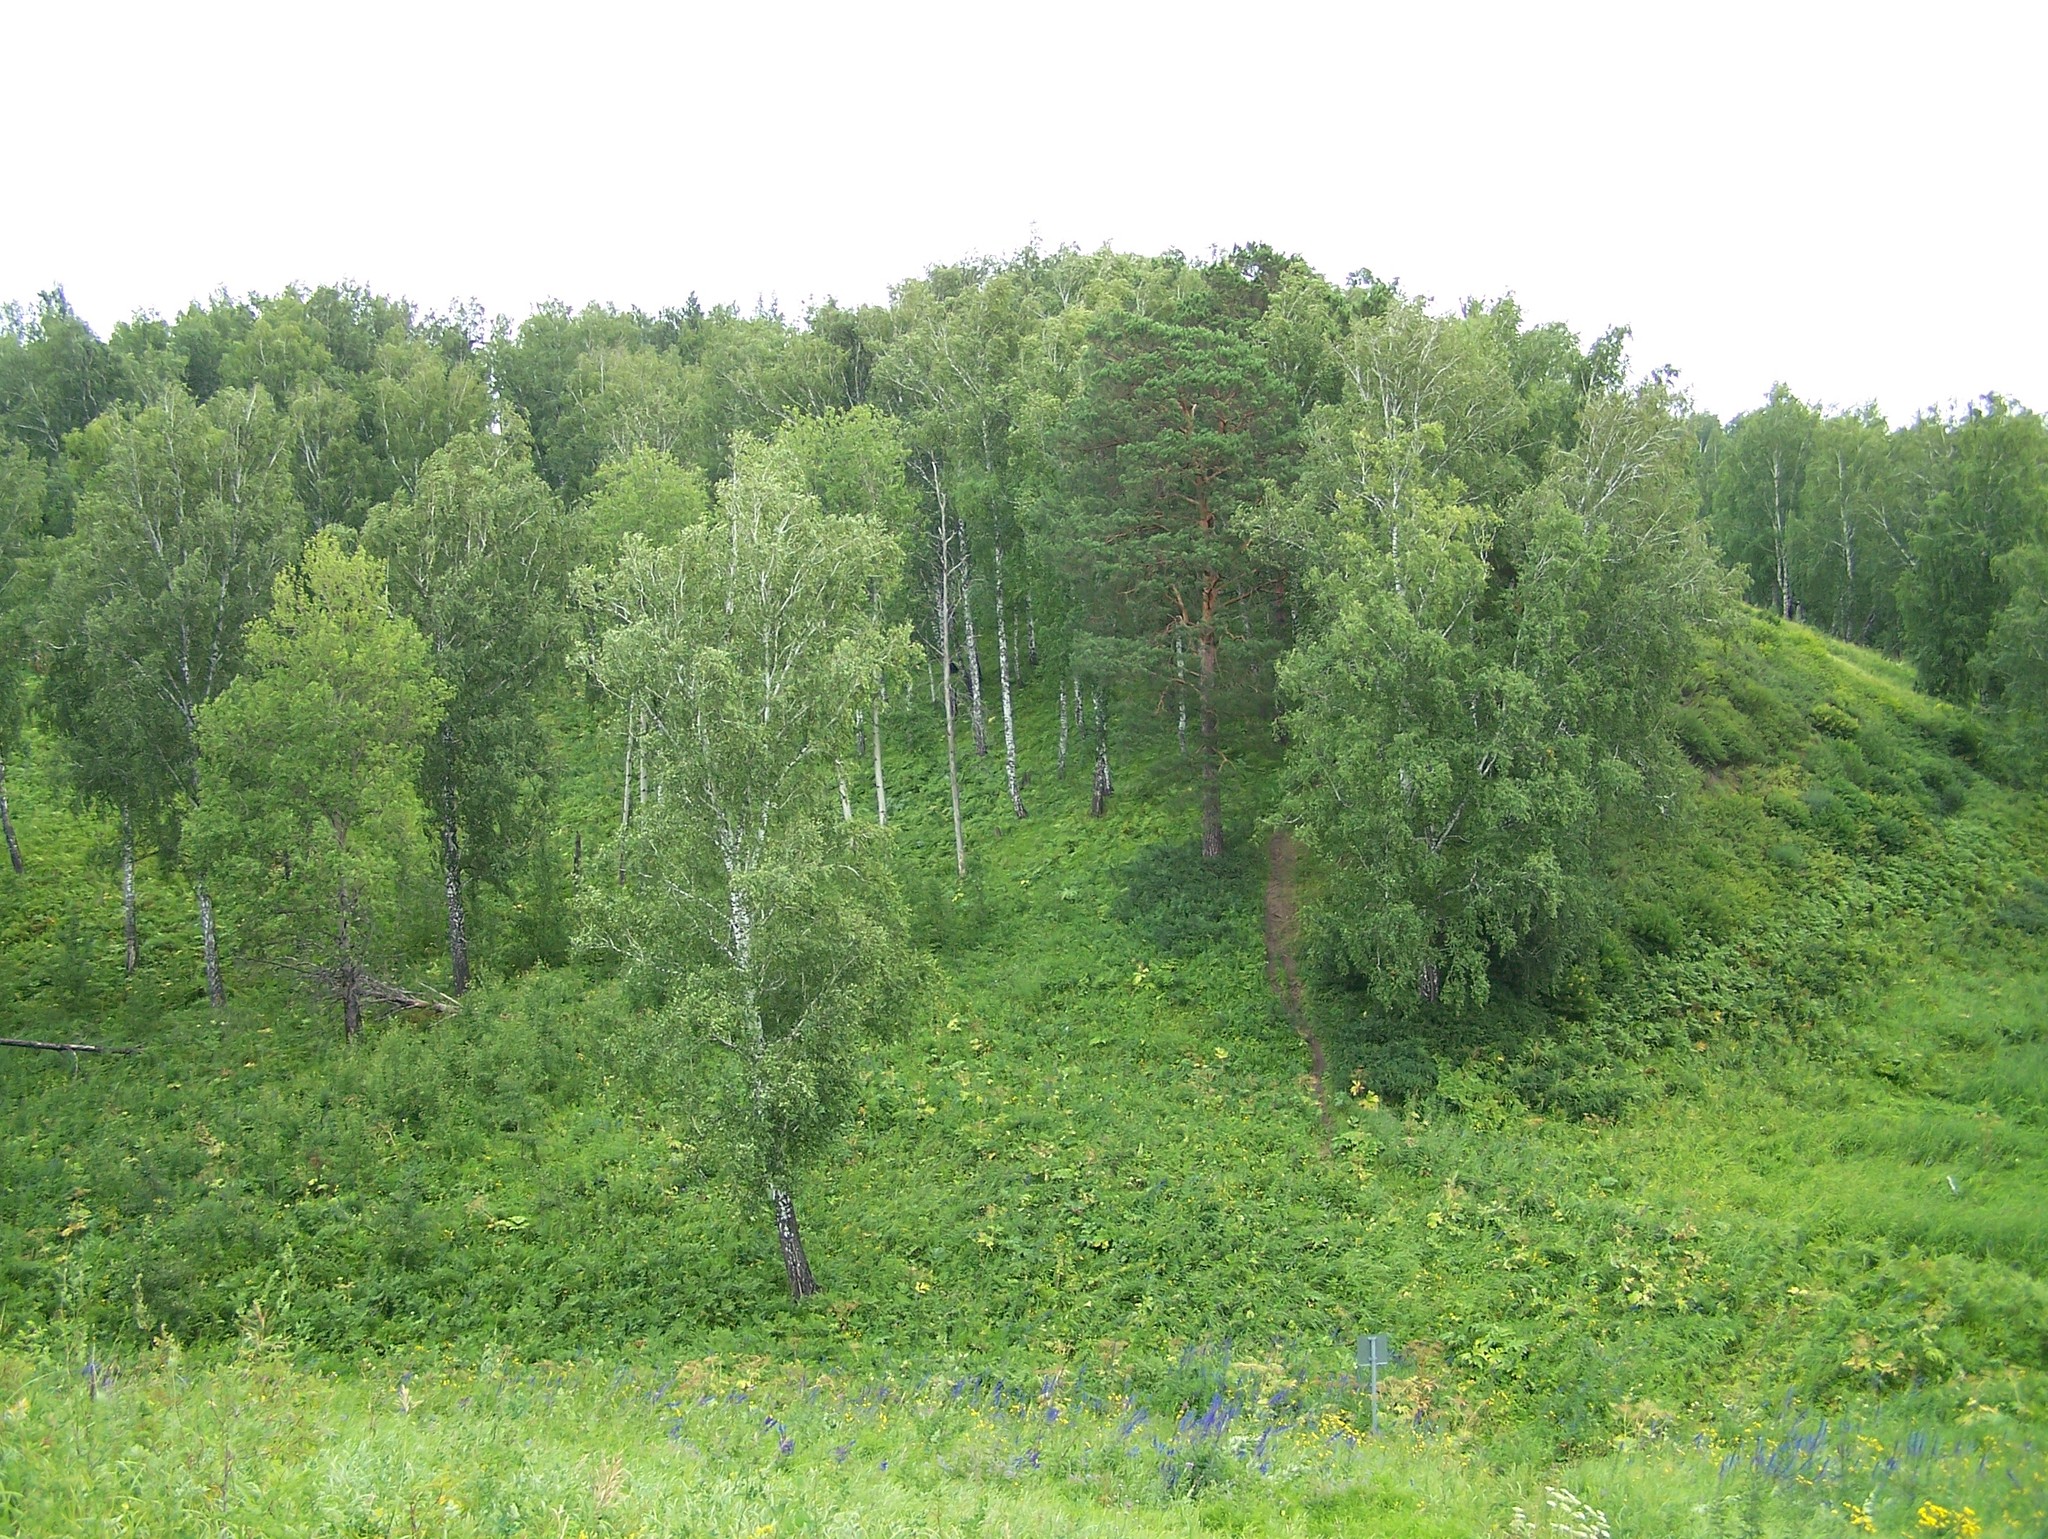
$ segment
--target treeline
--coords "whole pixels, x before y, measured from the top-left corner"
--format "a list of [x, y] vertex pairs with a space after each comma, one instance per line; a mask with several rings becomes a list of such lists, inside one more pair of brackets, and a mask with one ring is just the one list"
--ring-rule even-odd
[[1619, 332], [1587, 342], [1504, 301], [1440, 314], [1363, 272], [1340, 284], [1267, 247], [1206, 261], [1066, 250], [932, 269], [879, 306], [780, 314], [545, 305], [521, 324], [433, 313], [351, 286], [210, 301], [94, 334], [54, 291], [0, 327], [0, 817], [19, 870], [4, 776], [32, 714], [45, 725], [70, 796], [118, 826], [128, 908], [138, 850], [190, 875], [213, 998], [225, 992], [217, 893], [248, 956], [314, 972], [348, 1003], [423, 1000], [388, 981], [394, 937], [374, 895], [437, 865], [451, 992], [466, 987], [476, 893], [557, 886], [554, 723], [586, 721], [614, 744], [619, 822], [610, 868], [633, 868], [635, 820], [669, 803], [663, 768], [683, 762], [670, 685], [617, 649], [651, 623], [663, 552], [769, 505], [879, 530], [895, 557], [849, 564], [876, 637], [908, 627], [797, 755], [848, 820], [889, 821], [887, 731], [908, 713], [944, 725], [955, 869], [970, 869], [961, 760], [1001, 755], [1004, 815], [1030, 814], [1012, 696], [1034, 674], [1058, 704], [1057, 763], [1091, 774], [1097, 812], [1113, 798], [1118, 744], [1171, 731], [1204, 856], [1223, 854], [1231, 767], [1246, 745], [1282, 738], [1285, 815], [1332, 873], [1320, 930], [1329, 957], [1391, 1007], [1475, 1002], [1503, 980], [1539, 984], [1590, 944], [1601, 855], [1674, 790], [1678, 755], [1665, 724], [1701, 633], [1741, 590], [1778, 612], [1911, 658], [1931, 688], [2037, 731], [2048, 681], [2048, 439], [2039, 418], [1994, 398], [1960, 418], [1891, 431], [1870, 413], [1824, 417], [1786, 394], [1726, 425], [1692, 413], [1665, 380], [1629, 381]]
[[1953, 701], [1977, 705], [2023, 730], [2039, 753], [2048, 595], [2042, 555], [2048, 535], [2048, 428], [2040, 417], [1992, 394], [1951, 422], [1927, 413], [1893, 430], [1873, 408], [1826, 415], [1779, 386], [1764, 407], [1723, 424], [1698, 418], [1703, 506], [1721, 548], [1750, 573], [1749, 598], [1778, 614], [1912, 661], [1924, 689]]

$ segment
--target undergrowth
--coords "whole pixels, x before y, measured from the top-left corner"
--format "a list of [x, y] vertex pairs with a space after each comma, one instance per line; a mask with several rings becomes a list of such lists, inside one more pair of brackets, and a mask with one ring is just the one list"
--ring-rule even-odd
[[[1161, 1528], [1316, 1532], [1300, 1492], [1405, 1491], [1420, 1504], [1386, 1532], [1502, 1531], [1554, 1461], [1649, 1533], [1808, 1532], [1839, 1531], [1872, 1491], [1765, 1478], [1756, 1518], [1743, 1464], [1848, 1421], [2009, 1451], [2010, 1491], [2038, 1492], [2041, 1460], [2027, 1449], [2048, 1405], [2048, 984], [2042, 802], [1987, 777], [1967, 718], [1918, 696], [1894, 665], [1762, 619], [1716, 646], [1683, 710], [1700, 791], [1612, 858], [1603, 943], [1541, 996], [1503, 987], [1477, 1020], [1368, 1014], [1339, 978], [1310, 973], [1305, 1019], [1328, 1054], [1329, 1155], [1304, 1045], [1265, 979], [1261, 813], [1271, 751], [1252, 744], [1231, 765], [1232, 863], [1210, 871], [1191, 858], [1192, 805], [1163, 786], [1172, 738], [1119, 740], [1118, 796], [1091, 820], [1084, 763], [1054, 774], [1051, 700], [1023, 693], [1030, 818], [1015, 819], [992, 763], [968, 759], [970, 878], [955, 880], [937, 731], [907, 715], [886, 743], [903, 884], [944, 975], [938, 1011], [873, 1053], [841, 1153], [798, 1193], [824, 1300], [790, 1309], [768, 1229], [710, 1159], [688, 1082], [602, 969], [562, 958], [562, 891], [578, 835], [590, 880], [608, 815], [609, 750], [570, 739], [560, 834], [526, 884], [477, 903], [484, 982], [451, 1020], [385, 1023], [355, 1052], [317, 1004], [243, 970], [226, 1012], [206, 1009], [186, 888], [144, 863], [142, 972], [123, 979], [109, 830], [65, 811], [34, 759], [8, 770], [30, 874], [0, 873], [0, 1005], [14, 1034], [142, 1045], [133, 1059], [0, 1054], [0, 1346], [25, 1411], [0, 1433], [10, 1464], [75, 1502], [120, 1461], [66, 1465], [52, 1450], [161, 1435], [130, 1483], [207, 1499], [205, 1480], [165, 1473], [200, 1431], [203, 1399], [242, 1396], [239, 1425], [269, 1428], [235, 1458], [324, 1524], [371, 1487], [503, 1514], [528, 1498], [456, 1490], [452, 1448], [502, 1448], [543, 1433], [500, 1392], [519, 1373], [560, 1373], [593, 1428], [612, 1427], [651, 1363], [686, 1360], [785, 1385], [778, 1419], [981, 1374], [1016, 1384], [1086, 1375], [1104, 1401], [1038, 1445], [958, 1424], [912, 1480], [895, 1431], [837, 1462], [824, 1426], [771, 1453], [735, 1407], [707, 1478], [652, 1422], [617, 1443], [627, 1489], [669, 1495], [598, 1522], [599, 1435], [549, 1427], [527, 1506], [599, 1530], [796, 1531], [793, 1512], [899, 1514], [902, 1532], [957, 1532], [971, 1497], [986, 1530]], [[1275, 1365], [1354, 1421], [1358, 1403], [1331, 1392], [1368, 1331], [1389, 1332], [1402, 1352], [1382, 1412], [1406, 1443], [1349, 1450], [1307, 1484], [1230, 1475], [1201, 1498], [1091, 1472], [1130, 1407], [1175, 1426], [1215, 1398], [1203, 1352]], [[494, 1387], [474, 1424], [390, 1412], [396, 1362]], [[212, 1361], [253, 1333], [289, 1343], [292, 1364]], [[125, 1390], [79, 1398], [84, 1360], [124, 1364]], [[1913, 1499], [1991, 1513], [1984, 1489], [1954, 1481]], [[1903, 1483], [1874, 1499], [1887, 1533], [1911, 1527]], [[412, 919], [430, 967], [435, 898], [423, 888]], [[290, 1463], [317, 1436], [351, 1450], [315, 1468]], [[359, 1532], [407, 1532], [389, 1502]], [[799, 1362], [822, 1399], [787, 1388]], [[489, 1367], [553, 1357], [575, 1369]]]

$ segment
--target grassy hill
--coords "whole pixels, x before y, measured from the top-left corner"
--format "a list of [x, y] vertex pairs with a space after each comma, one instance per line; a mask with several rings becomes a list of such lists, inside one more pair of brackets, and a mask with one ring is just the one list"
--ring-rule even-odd
[[[0, 1057], [0, 1518], [24, 1532], [96, 1531], [112, 1501], [156, 1502], [153, 1533], [231, 1511], [248, 1532], [737, 1532], [1508, 1532], [1518, 1502], [1539, 1526], [1546, 1477], [1605, 1510], [1616, 1533], [1844, 1532], [1865, 1511], [1879, 1532], [2041, 1532], [2048, 1379], [2048, 805], [1985, 777], [1969, 718], [1918, 696], [1895, 664], [1759, 619], [1715, 647], [1684, 711], [1700, 791], [1629, 846], [1600, 955], [1543, 999], [1500, 996], [1478, 1019], [1376, 1019], [1314, 961], [1316, 872], [1260, 824], [1273, 750], [1246, 744], [1226, 792], [1236, 851], [1220, 873], [1201, 869], [1170, 731], [1122, 743], [1110, 816], [1088, 818], [1084, 764], [1056, 775], [1051, 691], [1024, 691], [1027, 821], [1011, 817], [996, 762], [970, 763], [970, 881], [954, 883], [936, 726], [920, 717], [889, 737], [898, 850], [942, 979], [936, 1009], [874, 1055], [843, 1153], [798, 1193], [824, 1303], [790, 1309], [767, 1224], [736, 1199], [702, 1150], [687, 1059], [650, 1037], [615, 984], [580, 966], [507, 971], [559, 943], [558, 904], [488, 905], [479, 925], [499, 966], [453, 1019], [385, 1024], [353, 1053], [318, 1008], [252, 978], [221, 1017], [206, 1010], [182, 889], [144, 872], [145, 970], [123, 984], [108, 831], [59, 811], [34, 761], [9, 771], [31, 874], [0, 882], [0, 1007], [14, 1034], [139, 1043], [137, 1058]], [[572, 746], [564, 840], [602, 836], [609, 748]], [[1374, 1441], [1353, 1345], [1376, 1330], [1400, 1348]], [[430, 949], [435, 912], [426, 893], [412, 921]]]

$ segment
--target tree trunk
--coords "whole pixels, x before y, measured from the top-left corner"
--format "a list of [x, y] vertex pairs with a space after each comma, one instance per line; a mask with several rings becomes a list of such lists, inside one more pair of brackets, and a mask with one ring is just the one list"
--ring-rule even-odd
[[5, 761], [0, 759], [0, 831], [4, 831], [4, 835], [9, 858], [13, 870], [17, 875], [24, 874], [24, 863], [17, 840], [8, 805], [5, 784]]
[[1058, 724], [1057, 773], [1063, 777], [1067, 762], [1069, 725], [1067, 694], [1062, 686], [1058, 693]]
[[1035, 613], [1030, 594], [1027, 590], [1024, 600], [1024, 607], [1028, 665], [1035, 670], [1039, 664], [1039, 652], [1035, 624]]
[[125, 972], [132, 977], [139, 965], [139, 948], [137, 924], [134, 869], [134, 839], [132, 821], [129, 811], [125, 806], [120, 814], [121, 862]]
[[1186, 698], [1186, 676], [1184, 656], [1184, 637], [1177, 628], [1174, 639], [1177, 717], [1177, 739], [1179, 755], [1184, 759], [1187, 755], [1187, 732], [1188, 718]]
[[835, 756], [834, 763], [843, 821], [849, 823], [853, 820], [853, 812], [849, 786], [846, 777], [843, 760]]
[[1793, 615], [1793, 601], [1789, 586], [1789, 564], [1787, 548], [1787, 515], [1785, 509], [1784, 475], [1780, 455], [1773, 452], [1771, 465], [1773, 492], [1772, 510], [1774, 554], [1782, 617], [1790, 621]]
[[976, 756], [987, 757], [988, 749], [985, 712], [971, 593], [971, 562], [964, 520], [958, 524], [961, 551], [960, 566], [960, 607], [969, 690], [969, 711]]
[[1202, 762], [1201, 816], [1203, 856], [1205, 860], [1219, 859], [1225, 851], [1220, 798], [1220, 750], [1215, 690], [1217, 667], [1217, 639], [1213, 626], [1207, 626], [1199, 640], [1199, 697]]
[[362, 1026], [362, 1008], [360, 980], [352, 962], [344, 962], [341, 983], [344, 1016], [345, 1042], [352, 1046], [360, 1039]]
[[1096, 753], [1090, 816], [1101, 817], [1113, 792], [1107, 749], [1107, 725], [1100, 689], [1092, 693], [1093, 714], [1096, 740]]
[[362, 1023], [362, 994], [363, 974], [350, 950], [350, 897], [345, 881], [339, 886], [337, 933], [339, 959], [336, 980], [343, 1007], [345, 1043], [352, 1046], [360, 1039]]
[[632, 776], [636, 715], [636, 707], [629, 702], [625, 715], [626, 729], [622, 786], [620, 833], [618, 855], [618, 882], [624, 886], [626, 878], [626, 852], [625, 837], [629, 828], [632, 806]]
[[994, 598], [997, 633], [1000, 700], [1003, 719], [1007, 787], [1016, 817], [1023, 819], [1027, 813], [1021, 798], [1018, 779], [1018, 759], [1013, 716], [1011, 682], [1009, 668], [1010, 650], [1008, 632], [1005, 628], [1002, 549], [998, 543], [994, 548]]
[[1839, 634], [1846, 640], [1856, 640], [1854, 616], [1857, 607], [1855, 539], [1847, 486], [1846, 458], [1837, 452], [1837, 483], [1841, 517], [1845, 591]]
[[943, 699], [946, 733], [948, 774], [958, 878], [964, 880], [966, 872], [957, 747], [956, 703], [952, 680], [952, 612], [950, 524], [944, 501], [941, 495], [939, 527], [939, 586], [937, 604], [942, 673], [945, 679]]
[[791, 1195], [785, 1187], [771, 1182], [769, 1190], [774, 1213], [778, 1242], [785, 1270], [791, 1301], [800, 1302], [815, 1295], [819, 1290], [806, 1255]]
[[203, 881], [196, 885], [197, 898], [201, 921], [204, 970], [209, 1001], [215, 1010], [225, 1007], [224, 979], [219, 957], [216, 921], [211, 898]]
[[877, 820], [879, 827], [887, 827], [887, 800], [882, 751], [882, 718], [886, 700], [886, 679], [878, 676], [877, 694], [873, 714], [872, 744]]
[[[469, 951], [461, 869], [456, 794], [451, 775], [444, 770], [441, 789], [442, 823], [441, 837], [451, 970], [451, 992], [458, 996], [466, 992], [470, 974]], [[443, 733], [444, 754], [448, 749], [450, 734], [444, 726]]]
[[638, 785], [637, 809], [644, 809], [648, 801], [648, 775], [645, 748], [645, 724], [643, 718], [635, 738], [637, 750]]

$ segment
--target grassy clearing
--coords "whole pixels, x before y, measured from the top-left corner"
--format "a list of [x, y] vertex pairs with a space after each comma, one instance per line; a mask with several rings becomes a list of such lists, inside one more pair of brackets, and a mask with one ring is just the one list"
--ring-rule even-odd
[[2044, 1516], [2041, 1467], [1997, 1435], [1928, 1433], [1899, 1418], [1857, 1426], [1785, 1413], [1720, 1440], [1640, 1440], [1601, 1456], [1545, 1470], [1489, 1461], [1410, 1430], [1371, 1435], [1355, 1390], [1295, 1379], [1274, 1363], [1200, 1363], [1215, 1387], [1207, 1404], [1164, 1419], [1110, 1383], [1064, 1368], [1015, 1382], [972, 1372], [850, 1381], [800, 1365], [745, 1361], [527, 1363], [495, 1354], [473, 1364], [368, 1362], [342, 1375], [295, 1371], [257, 1341], [234, 1360], [195, 1366], [173, 1352], [122, 1369], [0, 1356], [0, 1517], [17, 1534], [446, 1535], [1157, 1535], [1236, 1534], [1456, 1536], [1568, 1531], [1598, 1513], [1614, 1534], [1787, 1536], [1874, 1532], [2024, 1533]]

